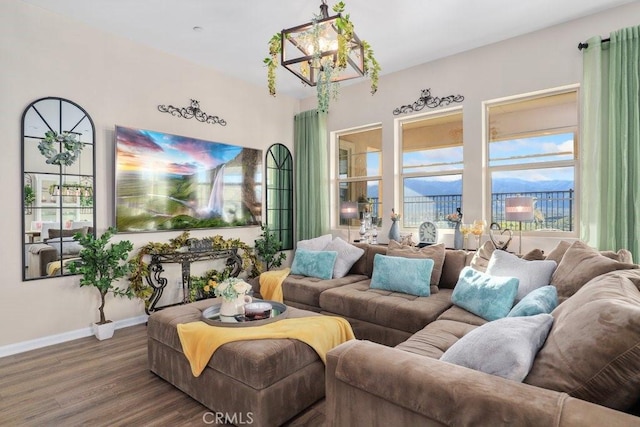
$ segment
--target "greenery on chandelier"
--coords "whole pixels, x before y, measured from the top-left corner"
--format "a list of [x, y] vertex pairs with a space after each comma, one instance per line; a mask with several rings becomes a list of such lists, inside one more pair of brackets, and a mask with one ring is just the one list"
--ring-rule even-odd
[[[307, 41], [306, 45], [312, 45], [314, 54], [312, 64], [308, 62], [301, 63], [300, 70], [302, 75], [309, 76], [311, 66], [319, 69], [317, 85], [318, 110], [328, 112], [329, 100], [338, 98], [339, 84], [332, 80], [347, 68], [348, 59], [351, 48], [351, 43], [354, 33], [354, 26], [350, 19], [349, 14], [342, 14], [345, 9], [345, 3], [341, 1], [334, 5], [332, 9], [338, 16], [335, 22], [338, 30], [337, 40], [338, 44], [337, 51], [337, 58], [335, 65], [331, 59], [322, 60], [320, 47], [321, 27], [318, 23], [322, 16], [314, 15], [312, 22], [312, 29], [299, 37]], [[267, 70], [267, 82], [269, 92], [272, 96], [276, 96], [276, 70], [279, 64], [279, 57], [282, 53], [283, 40], [281, 32], [274, 34], [268, 43], [269, 49], [269, 55], [264, 60]], [[372, 95], [377, 92], [379, 74], [381, 67], [376, 59], [372, 48], [365, 40], [361, 40], [364, 55], [363, 60], [363, 73], [371, 79], [370, 91]]]
[[[77, 160], [81, 152], [84, 147], [84, 143], [76, 140], [76, 135], [68, 132], [64, 132], [59, 134], [54, 131], [47, 131], [44, 138], [38, 143], [38, 148], [42, 155], [47, 159], [45, 163], [50, 164], [70, 166]], [[56, 145], [61, 148], [59, 153]]]

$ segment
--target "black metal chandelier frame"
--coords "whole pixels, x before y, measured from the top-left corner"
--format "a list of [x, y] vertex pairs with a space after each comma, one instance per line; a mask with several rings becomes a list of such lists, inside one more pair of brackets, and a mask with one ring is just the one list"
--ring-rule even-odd
[[[324, 0], [320, 6], [320, 19], [282, 30], [281, 35], [281, 64], [305, 83], [310, 86], [317, 86], [325, 58], [329, 58], [334, 65], [338, 62], [338, 48], [323, 50], [317, 55], [306, 46], [299, 42], [297, 35], [313, 33], [315, 24], [335, 34], [336, 41], [340, 30], [336, 22], [341, 16], [340, 12], [333, 16], [328, 16], [328, 6]], [[332, 73], [331, 82], [337, 82], [365, 76], [364, 63], [364, 47], [362, 42], [354, 32], [348, 43], [347, 68], [337, 73]], [[293, 53], [288, 58], [287, 53], [287, 44], [291, 44]], [[308, 71], [308, 75], [301, 71], [306, 68]], [[302, 56], [294, 56], [295, 52]]]

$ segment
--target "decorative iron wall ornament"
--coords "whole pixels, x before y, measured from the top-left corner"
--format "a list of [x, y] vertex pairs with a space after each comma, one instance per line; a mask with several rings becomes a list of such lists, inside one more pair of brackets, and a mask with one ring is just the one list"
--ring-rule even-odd
[[413, 103], [408, 105], [404, 105], [393, 110], [393, 115], [398, 115], [406, 113], [421, 111], [424, 107], [433, 108], [450, 105], [452, 103], [458, 103], [464, 101], [464, 96], [460, 95], [451, 95], [444, 97], [433, 97], [430, 92], [430, 88], [428, 89], [423, 89], [418, 100]]
[[222, 126], [226, 126], [226, 121], [218, 116], [212, 116], [207, 114], [200, 109], [199, 101], [191, 99], [191, 106], [179, 108], [171, 105], [158, 105], [158, 110], [162, 112], [169, 113], [174, 116], [190, 119], [195, 117], [198, 121], [211, 124], [218, 124]]

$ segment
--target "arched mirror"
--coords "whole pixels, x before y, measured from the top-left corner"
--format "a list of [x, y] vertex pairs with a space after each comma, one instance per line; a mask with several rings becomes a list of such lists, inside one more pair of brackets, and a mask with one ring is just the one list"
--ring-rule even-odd
[[48, 97], [33, 102], [24, 110], [22, 118], [22, 130], [23, 222], [22, 226], [23, 240], [23, 280], [49, 278], [69, 274], [67, 263], [77, 257], [81, 246], [72, 238], [77, 232], [94, 233], [95, 215], [95, 131], [92, 119], [83, 108], [71, 101], [62, 98]]
[[282, 144], [274, 144], [268, 149], [266, 159], [267, 182], [266, 203], [266, 221], [270, 231], [274, 232], [283, 245], [282, 250], [293, 249], [293, 166], [291, 153], [287, 147]]

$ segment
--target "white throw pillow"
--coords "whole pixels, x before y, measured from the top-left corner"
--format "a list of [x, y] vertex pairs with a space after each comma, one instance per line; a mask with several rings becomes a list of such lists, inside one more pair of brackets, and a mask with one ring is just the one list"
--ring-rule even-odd
[[509, 277], [514, 277], [519, 279], [518, 291], [516, 297], [516, 303], [533, 290], [550, 284], [552, 276], [557, 266], [556, 261], [546, 260], [530, 261], [524, 260], [513, 254], [500, 250], [496, 250], [492, 254], [486, 269], [486, 273], [492, 276]]
[[333, 278], [341, 278], [347, 275], [352, 266], [358, 261], [365, 251], [362, 249], [350, 244], [339, 237], [337, 237], [324, 248], [325, 251], [336, 251], [338, 254], [334, 267], [333, 274]]
[[520, 317], [508, 317], [489, 322], [471, 331], [455, 343], [441, 356], [440, 360], [519, 382], [522, 382], [532, 368], [533, 362], [538, 352], [543, 345], [552, 326], [554, 318], [549, 314], [539, 314], [534, 316]]
[[333, 238], [331, 234], [325, 234], [327, 235], [320, 236], [312, 239], [304, 240], [297, 242], [296, 247], [297, 249], [301, 249], [313, 251], [322, 251], [331, 242]]

